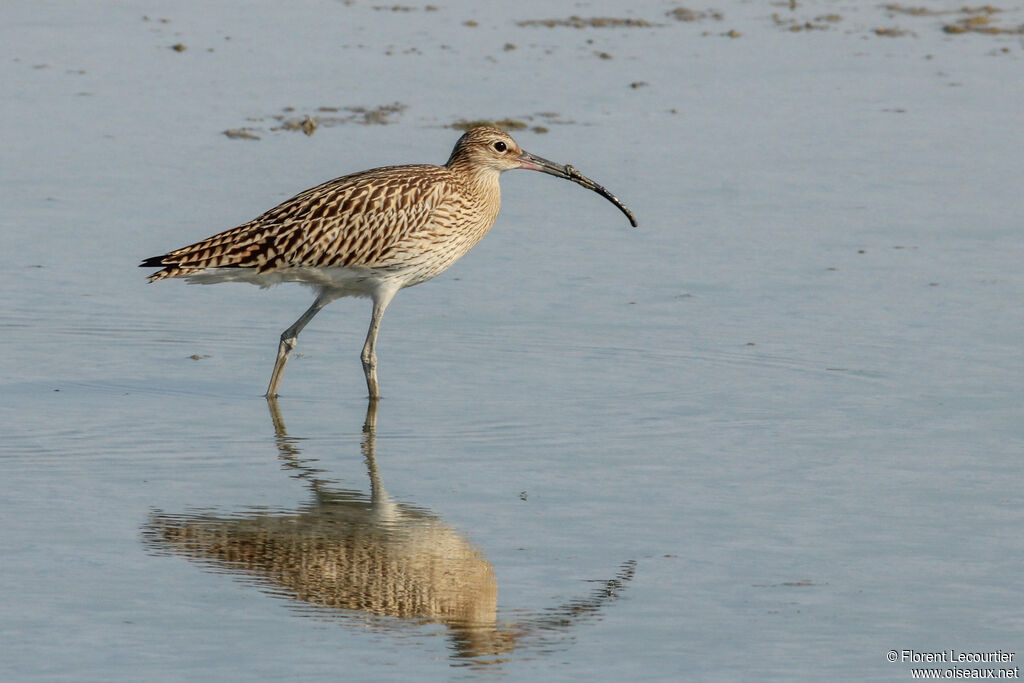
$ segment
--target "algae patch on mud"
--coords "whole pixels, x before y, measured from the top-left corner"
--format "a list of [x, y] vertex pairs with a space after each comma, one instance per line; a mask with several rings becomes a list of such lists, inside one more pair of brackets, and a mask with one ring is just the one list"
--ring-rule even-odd
[[[233, 139], [261, 139], [256, 133], [264, 131], [295, 131], [310, 136], [321, 127], [328, 127], [351, 123], [362, 125], [387, 125], [395, 122], [394, 118], [406, 110], [408, 105], [398, 102], [375, 107], [351, 106], [344, 107], [332, 106], [318, 106], [314, 113], [297, 116], [290, 115], [296, 111], [294, 107], [283, 108], [284, 113], [268, 117], [279, 124], [265, 128], [246, 126], [223, 131], [226, 136]], [[263, 121], [264, 117], [253, 117], [251, 121]]]
[[574, 15], [563, 19], [543, 19], [518, 21], [517, 25], [523, 27], [531, 27], [538, 26], [550, 28], [561, 27], [568, 27], [580, 29], [589, 28], [651, 28], [659, 25], [637, 18], [597, 17], [586, 18]]
[[1010, 11], [990, 5], [974, 6], [967, 6], [952, 10], [939, 10], [926, 7], [910, 7], [897, 4], [887, 4], [882, 7], [890, 13], [918, 17], [947, 17], [959, 15], [956, 19], [941, 26], [942, 31], [949, 34], [977, 33], [991, 35], [1024, 35], [1024, 24], [1013, 26], [997, 25], [994, 21], [994, 17], [999, 14], [1010, 13]]

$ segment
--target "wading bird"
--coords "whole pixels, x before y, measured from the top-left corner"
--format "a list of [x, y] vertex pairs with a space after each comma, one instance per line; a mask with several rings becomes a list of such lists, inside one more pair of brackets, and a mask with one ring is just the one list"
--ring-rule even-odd
[[635, 228], [637, 224], [630, 210], [606, 189], [573, 169], [525, 152], [506, 132], [490, 127], [476, 127], [465, 133], [457, 142], [446, 165], [406, 165], [377, 168], [337, 178], [303, 192], [246, 223], [196, 243], [144, 261], [140, 266], [162, 268], [147, 278], [152, 282], [181, 276], [191, 283], [247, 282], [267, 287], [284, 282], [299, 282], [315, 289], [315, 302], [281, 335], [278, 353], [266, 395], [276, 397], [285, 365], [301, 331], [325, 305], [338, 298], [348, 296], [369, 297], [373, 303], [372, 315], [361, 357], [370, 399], [380, 398], [375, 347], [381, 317], [398, 290], [427, 281], [444, 271], [482, 239], [496, 220], [500, 206], [499, 175], [514, 168], [539, 171], [572, 181], [605, 197], [624, 213]]

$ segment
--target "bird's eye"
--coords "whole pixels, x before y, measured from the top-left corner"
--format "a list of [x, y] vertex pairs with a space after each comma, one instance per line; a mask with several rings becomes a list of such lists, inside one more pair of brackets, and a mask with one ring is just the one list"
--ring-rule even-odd
[[503, 153], [507, 150], [507, 146], [505, 142], [501, 141], [498, 141], [493, 144], [493, 148], [498, 152]]

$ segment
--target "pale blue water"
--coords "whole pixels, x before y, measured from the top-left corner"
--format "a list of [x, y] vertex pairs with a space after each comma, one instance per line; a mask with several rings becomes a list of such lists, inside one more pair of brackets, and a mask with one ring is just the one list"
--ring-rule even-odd
[[[585, 3], [560, 12], [541, 2], [485, 10], [474, 4], [388, 11], [337, 2], [185, 6], [14, 2], [0, 10], [4, 99], [0, 267], [0, 421], [0, 676], [10, 680], [506, 679], [511, 680], [909, 680], [912, 664], [886, 662], [888, 650], [1021, 651], [1024, 543], [1020, 494], [1024, 391], [1020, 77], [1024, 50], [1018, 36], [943, 33], [961, 14], [916, 17], [838, 3], [722, 4], [723, 20], [676, 22], [662, 3]], [[526, 150], [579, 168], [622, 198], [640, 219], [638, 231], [593, 193], [540, 174], [507, 173], [502, 214], [492, 234], [444, 276], [400, 294], [385, 317], [379, 349], [383, 395], [372, 452], [383, 497], [371, 495], [359, 350], [370, 310], [366, 301], [336, 301], [304, 332], [283, 384], [278, 427], [262, 397], [280, 333], [310, 302], [301, 287], [146, 285], [137, 261], [240, 223], [293, 193], [336, 175], [390, 162], [443, 162], [459, 132], [444, 127], [455, 119], [507, 117], [549, 128], [513, 132]], [[489, 625], [442, 617], [388, 616], [383, 595], [412, 595], [423, 565], [464, 579], [457, 600], [479, 600]], [[312, 136], [273, 130], [276, 115], [301, 116], [323, 107], [368, 107], [404, 103], [389, 125], [325, 124]], [[572, 15], [646, 18], [651, 28], [532, 28], [515, 22]], [[390, 567], [372, 587], [346, 571], [360, 558]], [[219, 533], [220, 543], [172, 543], [160, 529]], [[791, 32], [771, 19], [808, 21], [835, 12], [829, 29]], [[1008, 6], [990, 21], [1009, 28], [1024, 23], [1024, 12]], [[250, 125], [261, 140], [229, 140], [220, 131]], [[335, 606], [342, 585], [366, 603]], [[873, 29], [896, 26], [913, 33], [881, 38]]]

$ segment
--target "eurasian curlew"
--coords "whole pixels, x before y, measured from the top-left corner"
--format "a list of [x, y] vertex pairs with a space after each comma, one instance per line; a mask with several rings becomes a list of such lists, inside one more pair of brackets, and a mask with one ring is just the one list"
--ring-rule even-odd
[[283, 333], [266, 396], [276, 397], [286, 362], [302, 329], [330, 302], [344, 296], [370, 297], [374, 307], [361, 357], [370, 398], [380, 398], [375, 345], [383, 312], [399, 290], [424, 282], [443, 272], [477, 243], [491, 229], [500, 209], [499, 174], [517, 168], [539, 171], [575, 182], [613, 202], [637, 226], [632, 213], [611, 193], [570, 166], [560, 165], [523, 151], [507, 133], [491, 127], [477, 127], [460, 137], [445, 165], [408, 165], [377, 168], [334, 179], [301, 193], [244, 224], [191, 245], [145, 260], [140, 266], [162, 268], [148, 277], [151, 282], [178, 276], [194, 283], [241, 281], [267, 287], [283, 282], [298, 282], [315, 288], [315, 302]]

